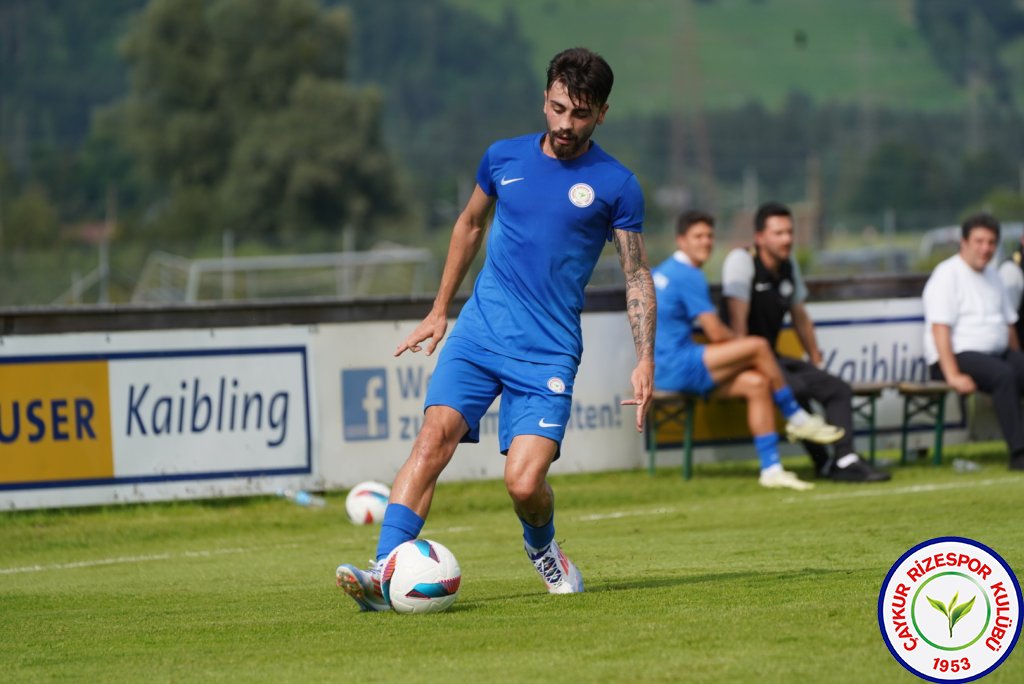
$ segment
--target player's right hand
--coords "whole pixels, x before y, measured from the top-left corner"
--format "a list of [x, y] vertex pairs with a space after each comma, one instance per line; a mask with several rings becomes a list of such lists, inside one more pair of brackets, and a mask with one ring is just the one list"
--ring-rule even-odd
[[431, 312], [396, 349], [394, 356], [398, 357], [407, 350], [415, 353], [421, 351], [421, 344], [426, 340], [431, 340], [426, 345], [426, 355], [430, 356], [445, 335], [448, 323], [446, 314]]
[[968, 374], [960, 373], [950, 377], [947, 381], [949, 385], [953, 387], [959, 394], [964, 395], [972, 394], [977, 391], [977, 386], [973, 379]]

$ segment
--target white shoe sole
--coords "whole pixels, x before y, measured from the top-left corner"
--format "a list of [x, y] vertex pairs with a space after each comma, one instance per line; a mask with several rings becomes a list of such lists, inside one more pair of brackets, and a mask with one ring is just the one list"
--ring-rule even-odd
[[786, 432], [787, 440], [791, 442], [802, 441], [806, 441], [822, 445], [827, 445], [832, 444], [840, 440], [845, 434], [845, 430], [841, 428], [837, 428], [824, 436], [820, 434], [814, 433], [806, 435], [800, 435], [798, 429], [792, 429], [787, 427]]
[[382, 604], [378, 605], [368, 599], [365, 590], [352, 569], [344, 565], [337, 567], [336, 574], [336, 584], [340, 589], [357, 603], [362, 611], [367, 612], [378, 612], [387, 610], [388, 606]]

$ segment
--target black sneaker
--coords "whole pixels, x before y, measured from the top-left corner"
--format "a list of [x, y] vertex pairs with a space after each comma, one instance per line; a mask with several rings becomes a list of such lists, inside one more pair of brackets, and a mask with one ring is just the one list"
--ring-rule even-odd
[[839, 466], [848, 458], [843, 457], [832, 463], [828, 476], [831, 480], [839, 482], [883, 482], [891, 479], [891, 474], [875, 468], [858, 456], [851, 460], [843, 467]]
[[1009, 470], [1024, 471], [1024, 455], [1019, 455], [1011, 457], [1009, 464]]

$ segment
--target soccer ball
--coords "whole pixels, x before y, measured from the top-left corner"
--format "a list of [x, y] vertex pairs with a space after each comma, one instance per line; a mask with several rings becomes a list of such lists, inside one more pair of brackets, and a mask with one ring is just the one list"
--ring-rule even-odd
[[383, 518], [390, 494], [390, 488], [386, 485], [368, 480], [357, 485], [347, 495], [345, 505], [346, 511], [352, 523], [359, 525], [375, 524], [380, 522]]
[[455, 557], [447, 548], [436, 542], [423, 539], [416, 539], [401, 544], [388, 555], [382, 572], [381, 589], [385, 601], [398, 613], [419, 613], [443, 611], [452, 605], [457, 597], [461, 581], [461, 570]]

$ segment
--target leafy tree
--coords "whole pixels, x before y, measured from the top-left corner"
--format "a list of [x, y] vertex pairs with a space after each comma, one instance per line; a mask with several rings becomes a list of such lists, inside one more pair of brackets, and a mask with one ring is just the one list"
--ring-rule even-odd
[[1016, 0], [974, 0], [967, 2], [956, 0], [916, 0], [914, 6], [916, 20], [936, 62], [959, 84], [966, 84], [971, 74], [981, 77], [993, 88], [998, 101], [1010, 105], [1014, 103], [1007, 67], [1001, 56], [1001, 49], [1024, 34], [1024, 12]]
[[0, 145], [6, 149], [18, 173], [25, 174], [38, 148], [70, 149], [75, 147], [88, 133], [91, 109], [124, 92], [124, 70], [116, 54], [115, 41], [130, 15], [145, 4], [145, 0], [3, 0], [0, 4]]
[[337, 4], [350, 8], [354, 21], [353, 77], [359, 81], [377, 84], [383, 89], [385, 129], [389, 145], [407, 167], [414, 192], [429, 209], [428, 223], [448, 228], [460, 207], [459, 185], [471, 185], [477, 165], [487, 145], [496, 139], [543, 129], [541, 111], [544, 80], [531, 60], [532, 51], [513, 11], [507, 10], [499, 24], [488, 22], [472, 11], [463, 10], [440, 1], [404, 0], [333, 0]]
[[[131, 91], [122, 103], [107, 113], [106, 126], [116, 126], [154, 185], [167, 191], [156, 227], [189, 237], [230, 227], [240, 236], [276, 240], [310, 231], [330, 233], [353, 221], [364, 227], [401, 211], [394, 169], [379, 138], [379, 103], [374, 91], [345, 85], [350, 22], [344, 10], [323, 10], [312, 0], [153, 0], [124, 40], [124, 52], [131, 69]], [[364, 243], [372, 239], [370, 231], [362, 232]]]
[[57, 237], [58, 221], [57, 212], [43, 187], [34, 183], [11, 201], [9, 208], [5, 208], [4, 227], [4, 248], [16, 250], [35, 247], [52, 246]]

